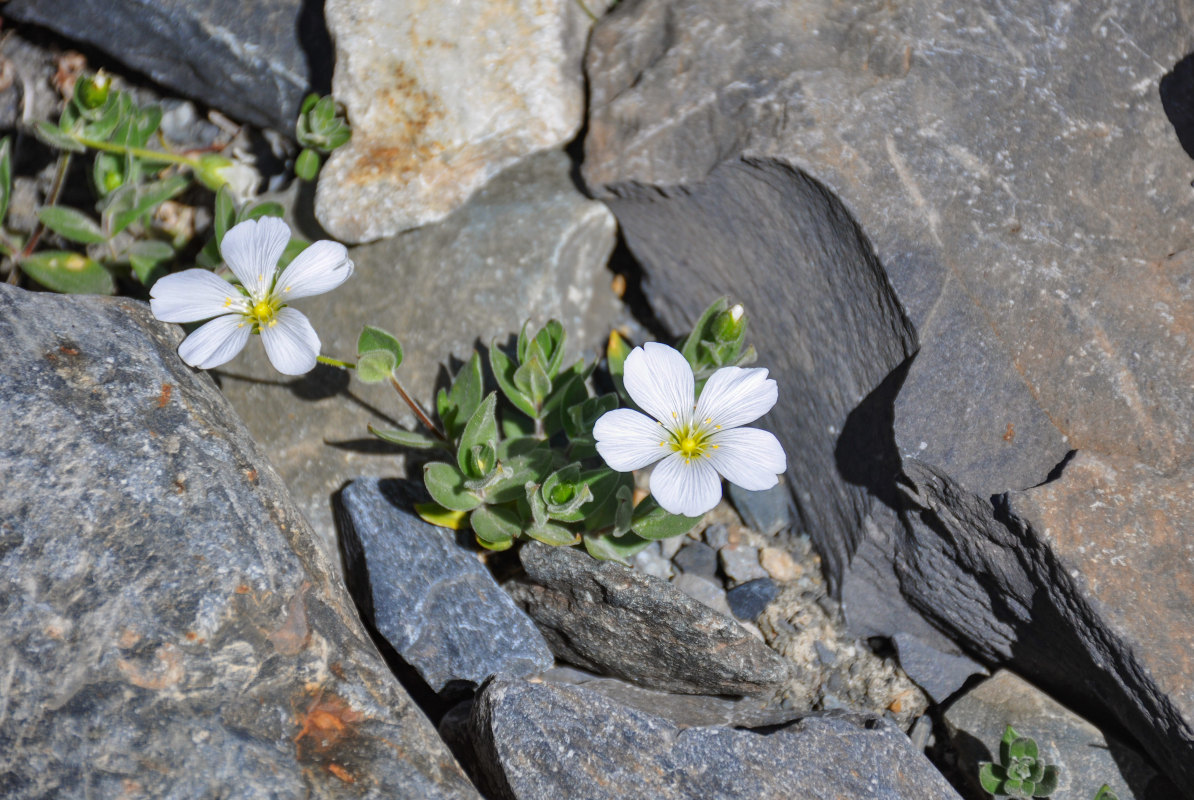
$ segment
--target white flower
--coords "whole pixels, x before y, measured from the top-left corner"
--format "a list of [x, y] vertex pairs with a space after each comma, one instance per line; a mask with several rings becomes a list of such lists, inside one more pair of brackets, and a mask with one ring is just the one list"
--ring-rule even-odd
[[272, 216], [243, 222], [226, 231], [220, 252], [240, 284], [231, 283], [204, 269], [192, 269], [162, 277], [151, 288], [151, 310], [155, 317], [165, 322], [193, 322], [215, 317], [188, 336], [179, 348], [179, 356], [190, 366], [208, 369], [224, 364], [243, 349], [251, 333], [259, 333], [271, 363], [280, 372], [291, 376], [306, 373], [314, 367], [322, 344], [304, 314], [286, 305], [291, 300], [327, 292], [343, 283], [354, 271], [344, 245], [323, 239], [310, 245], [277, 276], [277, 263], [290, 239], [290, 230], [286, 222]]
[[651, 494], [666, 511], [686, 516], [698, 516], [713, 508], [721, 498], [721, 477], [750, 491], [772, 488], [786, 469], [786, 455], [775, 436], [764, 430], [740, 427], [767, 413], [777, 401], [776, 381], [767, 378], [767, 370], [728, 367], [717, 370], [707, 381], [699, 399], [694, 402], [694, 375], [686, 359], [675, 349], [655, 342], [634, 348], [625, 361], [624, 382], [627, 393], [650, 417], [630, 409], [617, 409], [604, 414], [593, 427], [597, 450], [611, 468], [625, 473], [661, 460], [650, 477]]

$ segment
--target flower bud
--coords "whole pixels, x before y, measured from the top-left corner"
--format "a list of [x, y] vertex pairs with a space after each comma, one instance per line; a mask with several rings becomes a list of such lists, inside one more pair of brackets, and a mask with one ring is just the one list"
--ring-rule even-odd
[[722, 343], [733, 342], [741, 338], [745, 331], [746, 319], [742, 304], [736, 304], [729, 309], [720, 313], [716, 318], [713, 325], [713, 333], [716, 340]]
[[80, 77], [76, 83], [75, 99], [84, 110], [94, 110], [100, 108], [107, 102], [111, 87], [111, 78], [101, 70], [93, 76]]

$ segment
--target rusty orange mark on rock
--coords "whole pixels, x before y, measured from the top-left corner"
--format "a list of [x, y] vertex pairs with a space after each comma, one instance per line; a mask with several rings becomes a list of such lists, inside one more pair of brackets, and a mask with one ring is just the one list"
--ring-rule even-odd
[[245, 469], [244, 473], [247, 479], [251, 483], [256, 483], [258, 479], [258, 473], [256, 469], [249, 468], [251, 469]]
[[58, 348], [60, 353], [67, 356], [74, 356], [79, 355], [79, 350], [73, 347], [63, 345]]
[[1008, 423], [1005, 432], [1002, 437], [1004, 441], [1009, 443], [1013, 441], [1015, 437], [1015, 432], [1013, 423]]
[[173, 389], [173, 385], [169, 383], [162, 383], [160, 392], [157, 403], [159, 409], [166, 406], [170, 401]]
[[177, 684], [181, 681], [185, 673], [178, 651], [172, 644], [165, 643], [155, 653], [158, 664], [147, 670], [130, 660], [117, 659], [117, 666], [128, 681], [137, 687], [153, 690], [161, 690]]
[[141, 635], [135, 631], [126, 628], [121, 633], [117, 643], [120, 648], [125, 649], [131, 648], [141, 639]]
[[338, 764], [332, 763], [327, 765], [328, 771], [342, 781], [350, 784], [355, 783], [355, 778], [343, 767]]
[[310, 640], [310, 630], [307, 623], [305, 608], [305, 594], [310, 587], [310, 582], [304, 581], [300, 586], [288, 605], [286, 617], [281, 626], [267, 636], [277, 651], [284, 655], [293, 656], [305, 649]]
[[251, 588], [247, 585], [242, 583], [237, 586], [235, 590], [236, 593], [242, 595], [251, 593]]
[[319, 751], [325, 751], [335, 746], [352, 733], [357, 723], [364, 719], [364, 715], [349, 706], [346, 701], [321, 689], [315, 695], [305, 711], [295, 721], [300, 724], [300, 729], [293, 739], [296, 749], [300, 749], [303, 743]]

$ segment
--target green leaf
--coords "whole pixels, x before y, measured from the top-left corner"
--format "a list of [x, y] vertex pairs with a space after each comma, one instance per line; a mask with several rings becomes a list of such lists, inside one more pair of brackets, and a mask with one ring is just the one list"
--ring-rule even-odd
[[1108, 784], [1103, 784], [1098, 790], [1093, 800], [1118, 800], [1118, 796], [1112, 791]]
[[97, 153], [93, 163], [92, 178], [97, 194], [101, 197], [105, 197], [125, 184], [125, 177], [122, 165], [122, 160], [110, 153]]
[[1023, 759], [1025, 758], [1036, 759], [1038, 754], [1036, 742], [1031, 737], [1019, 737], [1012, 741], [1009, 746], [1009, 756], [1013, 759]]
[[305, 148], [300, 153], [295, 162], [294, 168], [296, 176], [303, 181], [310, 182], [314, 181], [318, 175], [319, 170], [321, 166], [321, 158], [317, 152], [310, 148]]
[[37, 138], [50, 146], [60, 150], [77, 153], [86, 151], [86, 147], [78, 142], [56, 125], [46, 121], [38, 121], [34, 127], [34, 132]]
[[217, 247], [221, 244], [225, 234], [235, 223], [237, 212], [235, 201], [230, 189], [224, 183], [216, 193], [213, 216], [213, 227], [215, 234], [215, 240]]
[[21, 269], [34, 280], [45, 287], [58, 292], [74, 294], [97, 294], [110, 295], [115, 292], [115, 284], [111, 275], [99, 262], [80, 254], [66, 251], [43, 251], [34, 254], [20, 262]]
[[467, 526], [468, 512], [449, 510], [434, 502], [413, 504], [415, 511], [422, 519], [433, 525], [454, 530], [464, 530]]
[[112, 96], [94, 116], [93, 120], [85, 125], [83, 129], [83, 136], [93, 140], [104, 141], [112, 134], [122, 121], [123, 106], [113, 97]]
[[300, 115], [306, 115], [316, 104], [320, 100], [320, 95], [317, 93], [309, 93], [304, 99], [300, 108]]
[[149, 286], [152, 282], [151, 277], [155, 271], [172, 260], [175, 255], [174, 249], [167, 243], [155, 240], [145, 240], [136, 242], [130, 246], [126, 254], [133, 272], [144, 286]]
[[473, 414], [481, 401], [483, 392], [483, 377], [479, 356], [475, 351], [453, 380], [450, 391], [441, 390], [437, 395], [437, 412], [448, 436], [454, 440], [461, 433], [466, 422]]
[[407, 448], [421, 450], [447, 449], [447, 445], [443, 442], [430, 436], [414, 431], [409, 431], [401, 429], [379, 429], [370, 424], [366, 427], [373, 435], [385, 441]]
[[434, 501], [450, 510], [461, 511], [470, 511], [480, 505], [482, 499], [464, 486], [465, 476], [450, 464], [443, 462], [431, 462], [424, 466], [424, 482]]
[[517, 408], [532, 419], [536, 417], [536, 410], [531, 400], [518, 389], [514, 382], [515, 364], [504, 352], [500, 350], [495, 339], [489, 349], [489, 358], [491, 367], [499, 387], [508, 400]]
[[537, 357], [533, 357], [528, 361], [522, 363], [515, 371], [513, 375], [514, 384], [524, 396], [529, 397], [536, 412], [533, 416], [537, 418], [541, 416], [544, 403], [552, 387], [551, 380], [544, 368], [542, 361]]
[[40, 208], [37, 215], [44, 226], [71, 241], [82, 244], [96, 244], [105, 242], [106, 238], [98, 224], [89, 217], [78, 210], [65, 206], [52, 205]]
[[280, 203], [267, 201], [244, 207], [237, 215], [237, 221], [256, 220], [265, 217], [285, 218], [285, 209]]
[[356, 371], [356, 377], [363, 383], [376, 383], [386, 381], [391, 377], [396, 366], [394, 358], [390, 352], [382, 350], [375, 350], [363, 354], [358, 357]]
[[311, 243], [303, 239], [297, 237], [293, 237], [285, 248], [279, 260], [278, 264], [280, 269], [284, 269], [293, 259], [307, 248]]
[[476, 536], [474, 538], [478, 545], [485, 549], [496, 552], [504, 551], [510, 549], [513, 545], [515, 540], [512, 539], [502, 543], [490, 543]]
[[617, 537], [607, 534], [586, 534], [583, 539], [585, 548], [595, 559], [613, 561], [629, 566], [629, 559], [650, 545], [651, 541], [643, 539], [632, 533], [628, 533], [623, 536]]
[[112, 236], [118, 233], [163, 202], [179, 194], [189, 186], [190, 180], [186, 175], [175, 175], [163, 180], [137, 187], [133, 204], [129, 209], [115, 214], [111, 231]]
[[729, 299], [723, 296], [719, 298], [706, 308], [681, 347], [680, 351], [696, 373], [702, 365], [698, 349], [701, 341], [714, 339], [713, 327], [718, 315], [729, 307]]
[[498, 437], [496, 418], [496, 394], [491, 392], [482, 402], [469, 419], [461, 436], [458, 452], [458, 466], [464, 474], [477, 479], [483, 476], [472, 474], [474, 465], [470, 463], [469, 455], [475, 446], [483, 446], [496, 448]]
[[526, 535], [543, 543], [554, 546], [568, 546], [576, 544], [581, 537], [575, 532], [565, 527], [549, 522], [536, 525], [531, 525], [525, 531]]
[[1006, 778], [1006, 774], [1000, 766], [988, 762], [980, 763], [979, 780], [981, 785], [984, 790], [992, 794], [999, 793]]
[[647, 497], [636, 507], [631, 526], [634, 532], [645, 539], [655, 540], [668, 538], [689, 533], [700, 521], [702, 517], [688, 517], [672, 514], [660, 507], [653, 497]]
[[617, 408], [619, 404], [617, 395], [611, 393], [597, 397], [587, 398], [581, 403], [570, 407], [564, 417], [564, 429], [570, 440], [574, 440], [591, 436], [595, 422], [606, 413]]
[[594, 499], [584, 508], [584, 526], [586, 530], [595, 531], [613, 525], [618, 507], [617, 493], [623, 487], [632, 492], [633, 486], [633, 474], [616, 472], [606, 467], [601, 467], [581, 473], [580, 482], [588, 487]]
[[365, 326], [358, 338], [357, 347], [358, 356], [362, 356], [370, 352], [381, 351], [391, 354], [394, 363], [392, 369], [396, 369], [403, 362], [403, 350], [401, 345], [395, 337], [382, 329], [370, 326]]
[[472, 512], [469, 519], [470, 524], [477, 537], [491, 544], [499, 544], [506, 543], [518, 538], [522, 531], [521, 521], [516, 513], [511, 509], [500, 506], [480, 506]]
[[624, 386], [624, 362], [632, 350], [631, 345], [616, 331], [611, 331], [607, 344], [606, 351], [607, 368], [614, 383], [617, 394], [623, 398], [627, 397]]
[[2, 224], [8, 209], [11, 196], [12, 185], [11, 168], [11, 140], [5, 136], [0, 142], [0, 226]]
[[[1041, 797], [1045, 797], [1052, 794], [1057, 788], [1059, 777], [1059, 768], [1053, 765], [1045, 766], [1044, 777], [1037, 782], [1034, 796]], [[1114, 795], [1111, 799], [1114, 800]]]

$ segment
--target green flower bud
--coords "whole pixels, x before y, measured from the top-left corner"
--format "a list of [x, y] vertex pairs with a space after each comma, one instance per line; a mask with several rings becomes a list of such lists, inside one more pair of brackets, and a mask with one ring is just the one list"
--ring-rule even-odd
[[100, 108], [107, 102], [111, 87], [111, 78], [101, 70], [93, 76], [80, 77], [76, 82], [74, 97], [79, 106], [86, 110], [92, 110]]
[[736, 304], [729, 309], [718, 314], [713, 325], [713, 334], [719, 343], [733, 342], [739, 339], [744, 333], [746, 325], [746, 319], [743, 306], [740, 304]]

